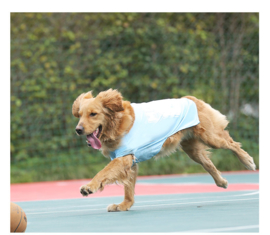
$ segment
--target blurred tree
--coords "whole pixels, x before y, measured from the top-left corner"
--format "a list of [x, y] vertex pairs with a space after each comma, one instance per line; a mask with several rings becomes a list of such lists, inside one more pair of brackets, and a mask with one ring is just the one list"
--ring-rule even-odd
[[[58, 163], [60, 168], [63, 161], [55, 155], [67, 156], [70, 165], [77, 164], [80, 155], [83, 164], [86, 160], [82, 157], [85, 151], [80, 149], [84, 141], [73, 133], [76, 120], [71, 114], [71, 106], [77, 95], [92, 89], [94, 94], [112, 87], [120, 90], [125, 98], [134, 102], [143, 102], [157, 99], [181, 97], [187, 95], [193, 95], [204, 100], [231, 117], [233, 124], [233, 134], [258, 144], [258, 119], [243, 115], [239, 119], [241, 106], [248, 103], [258, 104], [259, 85], [258, 72], [258, 29], [259, 18], [257, 13], [96, 13], [11, 13], [11, 162], [26, 162], [30, 159], [43, 159], [47, 165]], [[93, 159], [94, 152], [90, 149], [89, 159]], [[78, 156], [74, 156], [75, 149]], [[251, 128], [249, 123], [254, 123]]]

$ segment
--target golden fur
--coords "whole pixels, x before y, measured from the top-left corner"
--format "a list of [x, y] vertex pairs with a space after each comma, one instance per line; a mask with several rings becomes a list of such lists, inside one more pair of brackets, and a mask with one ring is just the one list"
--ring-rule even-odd
[[[193, 127], [178, 132], [168, 138], [164, 143], [160, 152], [155, 156], [156, 158], [169, 155], [181, 147], [191, 159], [202, 165], [205, 170], [212, 176], [217, 186], [227, 188], [227, 180], [223, 178], [212, 162], [209, 158], [208, 148], [220, 149], [219, 148], [231, 150], [245, 166], [248, 170], [255, 170], [256, 168], [252, 157], [242, 149], [240, 143], [235, 142], [230, 136], [228, 131], [224, 130], [229, 123], [225, 116], [203, 101], [191, 96], [186, 96], [186, 98], [193, 100], [197, 107], [200, 123]], [[80, 118], [78, 125], [84, 128], [84, 135], [92, 134], [101, 124], [102, 130], [99, 138], [102, 144], [101, 150], [104, 156], [109, 157], [109, 152], [115, 150], [119, 145], [123, 136], [128, 133], [134, 123], [135, 117], [133, 109], [129, 101], [122, 101], [122, 95], [116, 90], [109, 89], [109, 90], [101, 92], [94, 98], [91, 92], [81, 94], [74, 102], [72, 108], [72, 112], [75, 117]], [[114, 159], [87, 184], [82, 186], [80, 190], [81, 194], [85, 196], [103, 189], [105, 185], [115, 183], [120, 183], [124, 185], [125, 195], [124, 201], [118, 205], [115, 204], [108, 206], [108, 211], [125, 211], [130, 209], [134, 202], [134, 190], [138, 168], [137, 164], [133, 164], [133, 155], [128, 155], [123, 157]], [[95, 117], [90, 117], [90, 113], [96, 113]]]

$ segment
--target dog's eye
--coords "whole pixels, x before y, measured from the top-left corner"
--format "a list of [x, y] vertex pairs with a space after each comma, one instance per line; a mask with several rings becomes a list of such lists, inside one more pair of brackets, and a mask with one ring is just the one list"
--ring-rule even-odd
[[91, 117], [96, 116], [97, 113], [90, 113], [90, 115]]

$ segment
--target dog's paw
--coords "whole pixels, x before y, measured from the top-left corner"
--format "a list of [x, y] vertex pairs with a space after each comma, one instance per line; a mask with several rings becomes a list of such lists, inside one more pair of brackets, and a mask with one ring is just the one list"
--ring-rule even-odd
[[124, 205], [122, 203], [118, 205], [114, 204], [112, 204], [107, 207], [107, 211], [109, 212], [113, 212], [128, 211], [130, 208], [130, 206]]
[[249, 156], [247, 159], [248, 159], [245, 165], [248, 170], [252, 170], [255, 171], [256, 170], [256, 166], [252, 157]]
[[118, 205], [114, 204], [112, 204], [108, 206], [107, 209], [108, 212], [116, 212], [121, 210], [119, 208]]
[[222, 181], [218, 182], [216, 182], [216, 185], [219, 187], [221, 187], [225, 189], [228, 187], [228, 181], [227, 180], [223, 178]]
[[84, 196], [88, 196], [88, 195], [93, 193], [90, 188], [89, 186], [85, 185], [84, 185], [80, 187], [80, 193]]

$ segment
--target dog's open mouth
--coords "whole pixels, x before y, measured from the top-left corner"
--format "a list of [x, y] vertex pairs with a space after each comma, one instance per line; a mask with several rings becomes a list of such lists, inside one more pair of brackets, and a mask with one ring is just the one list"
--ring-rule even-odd
[[88, 145], [89, 146], [91, 146], [95, 149], [100, 149], [101, 147], [101, 143], [99, 139], [100, 133], [101, 135], [102, 128], [101, 124], [94, 132], [86, 136], [87, 137], [87, 141], [86, 141]]

